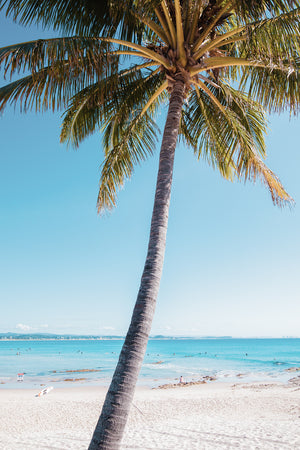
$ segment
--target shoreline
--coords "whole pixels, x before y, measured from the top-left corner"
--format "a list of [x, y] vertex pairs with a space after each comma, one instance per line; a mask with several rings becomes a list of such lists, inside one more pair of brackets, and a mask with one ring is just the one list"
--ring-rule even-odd
[[[137, 387], [146, 387], [151, 389], [155, 389], [159, 388], [164, 389], [214, 383], [224, 383], [225, 385], [247, 383], [247, 384], [264, 383], [271, 384], [276, 383], [284, 385], [288, 385], [291, 383], [300, 384], [300, 367], [290, 367], [282, 371], [280, 375], [271, 377], [263, 373], [252, 374], [246, 373], [238, 373], [234, 375], [226, 374], [222, 376], [218, 376], [212, 373], [211, 375], [200, 375], [196, 377], [185, 376], [180, 384], [180, 377], [158, 377], [154, 378], [148, 377], [140, 377], [138, 381]], [[13, 390], [22, 390], [39, 389], [51, 385], [58, 389], [62, 389], [72, 387], [87, 387], [96, 388], [100, 386], [105, 388], [110, 384], [111, 378], [108, 374], [104, 377], [97, 378], [101, 373], [101, 369], [69, 369], [64, 371], [56, 370], [51, 370], [52, 375], [42, 376], [30, 376], [25, 373], [19, 375], [24, 376], [24, 380], [19, 380], [15, 377], [0, 378], [0, 391]], [[56, 377], [58, 374], [60, 378]]]
[[[199, 385], [188, 385], [183, 388], [161, 389], [153, 389], [143, 386], [137, 386], [123, 442], [121, 449], [163, 449], [210, 450], [236, 448], [250, 449], [279, 450], [300, 448], [300, 385], [285, 385], [278, 383], [243, 383], [233, 384], [216, 381]], [[36, 397], [36, 389], [3, 389], [0, 398], [1, 415], [0, 428], [0, 449], [21, 450], [35, 450], [39, 448], [83, 450], [87, 448], [107, 390], [107, 386], [73, 386], [55, 389], [42, 397]]]
[[[205, 382], [201, 380], [181, 383], [168, 383], [155, 386], [145, 385], [137, 385], [134, 393], [147, 392], [152, 392], [168, 390], [169, 391], [181, 391], [198, 390], [202, 389], [203, 391], [208, 390], [232, 389], [261, 388], [271, 388], [277, 386], [285, 389], [298, 390], [300, 391], [300, 375], [295, 383], [286, 383], [279, 381], [273, 381], [267, 380], [263, 381], [245, 382], [239, 379], [236, 383], [216, 380]], [[21, 398], [26, 398], [35, 397], [38, 392], [47, 387], [52, 387], [53, 389], [51, 395], [56, 392], [55, 396], [63, 394], [70, 393], [80, 396], [85, 393], [94, 395], [106, 393], [109, 387], [109, 383], [105, 384], [77, 384], [70, 382], [63, 385], [57, 386], [50, 383], [48, 384], [37, 385], [36, 387], [25, 387], [24, 389], [20, 388], [11, 387], [0, 390], [0, 407], [2, 401], [7, 399], [8, 397]], [[300, 404], [299, 406], [299, 415], [300, 413]]]

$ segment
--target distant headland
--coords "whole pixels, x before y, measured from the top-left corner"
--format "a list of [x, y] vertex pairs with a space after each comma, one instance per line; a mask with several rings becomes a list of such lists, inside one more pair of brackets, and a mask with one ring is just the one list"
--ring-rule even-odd
[[[18, 333], [8, 332], [6, 333], [0, 333], [0, 340], [124, 340], [126, 336], [114, 335], [106, 335], [102, 336], [98, 335], [85, 335], [63, 334], [41, 333]], [[183, 336], [173, 336], [155, 335], [150, 337], [150, 339], [155, 340], [161, 340], [188, 339], [186, 340], [195, 339], [232, 339], [232, 336], [203, 336], [199, 337]]]

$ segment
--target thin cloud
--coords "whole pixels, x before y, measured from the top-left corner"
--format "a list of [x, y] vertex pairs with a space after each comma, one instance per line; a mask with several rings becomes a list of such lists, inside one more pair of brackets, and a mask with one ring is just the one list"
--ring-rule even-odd
[[21, 330], [24, 331], [28, 331], [32, 330], [32, 327], [31, 326], [20, 323], [16, 325], [16, 328]]

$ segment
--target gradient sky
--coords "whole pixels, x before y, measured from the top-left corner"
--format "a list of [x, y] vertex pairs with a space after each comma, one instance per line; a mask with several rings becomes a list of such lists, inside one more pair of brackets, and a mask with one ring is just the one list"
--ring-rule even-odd
[[[77, 151], [59, 144], [61, 113], [21, 114], [8, 107], [0, 118], [1, 145], [0, 156], [1, 247], [0, 276], [0, 293], [1, 303], [0, 332], [49, 332], [87, 334], [125, 334], [138, 289], [146, 253], [158, 161], [158, 152], [141, 166], [119, 194], [117, 207], [108, 217], [98, 217], [96, 210], [97, 191], [102, 158], [101, 137], [98, 133], [85, 141]], [[270, 117], [267, 141], [268, 155], [267, 164], [277, 174], [296, 203], [295, 207], [280, 209], [273, 205], [269, 194], [260, 183], [233, 183], [226, 181], [203, 161], [197, 161], [190, 150], [179, 144], [176, 157], [165, 263], [152, 334], [179, 335], [228, 335], [245, 337], [252, 336], [300, 336], [300, 278], [299, 274], [300, 252], [299, 224], [300, 184], [299, 119], [284, 115]], [[1, 46], [34, 39], [53, 36], [53, 32], [17, 26], [0, 14], [0, 32]], [[163, 126], [164, 110], [158, 122]]]

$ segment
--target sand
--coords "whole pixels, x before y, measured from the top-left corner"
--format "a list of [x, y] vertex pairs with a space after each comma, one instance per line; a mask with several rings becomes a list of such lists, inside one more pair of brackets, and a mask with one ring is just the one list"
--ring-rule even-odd
[[[169, 389], [137, 388], [134, 401], [121, 449], [193, 450], [244, 449], [262, 449], [269, 450], [300, 449], [300, 385], [260, 384], [243, 384], [233, 385], [215, 382], [205, 384]], [[57, 450], [76, 449], [87, 449], [105, 394], [105, 388], [87, 387], [72, 387], [68, 388], [55, 388], [48, 394], [43, 397], [35, 397], [37, 390], [22, 389], [16, 390], [0, 389], [0, 449], [11, 450], [32, 450], [53, 449]]]

